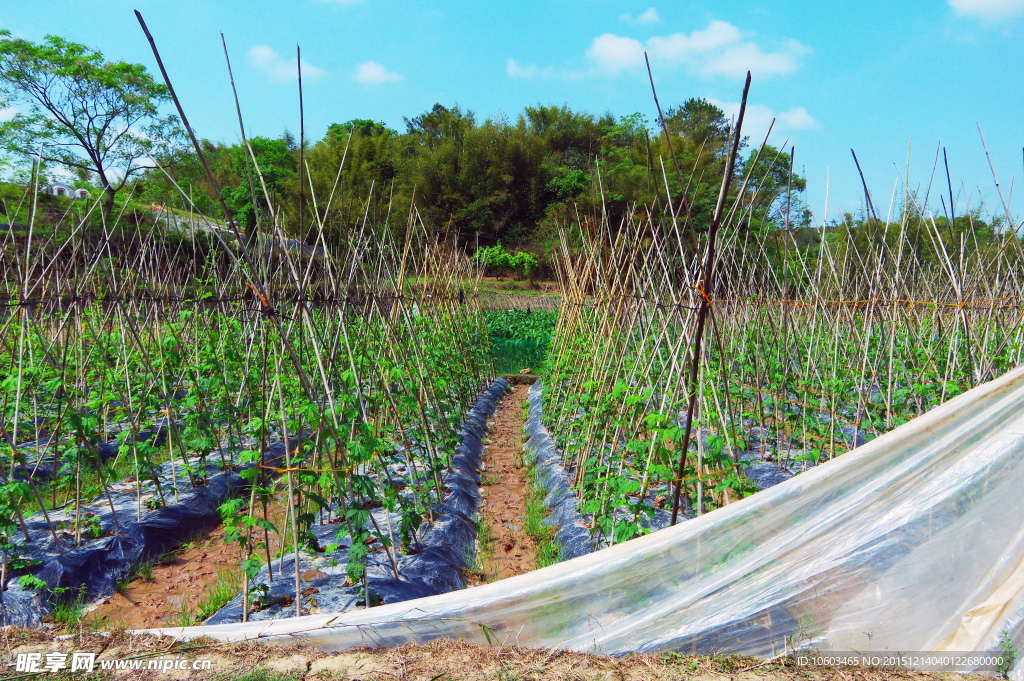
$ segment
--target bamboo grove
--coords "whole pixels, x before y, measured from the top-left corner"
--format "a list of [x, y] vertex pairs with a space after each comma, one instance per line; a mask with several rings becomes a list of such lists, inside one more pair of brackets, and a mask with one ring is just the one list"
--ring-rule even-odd
[[[462, 417], [494, 373], [485, 323], [477, 302], [478, 268], [439, 236], [427, 232], [411, 208], [403, 241], [396, 242], [388, 226], [365, 223], [343, 246], [328, 248], [320, 237], [315, 247], [287, 239], [272, 217], [246, 246], [215, 225], [181, 235], [178, 222], [164, 222], [116, 240], [107, 222], [98, 233], [85, 215], [57, 229], [2, 236], [4, 294], [0, 317], [0, 530], [5, 574], [30, 567], [28, 544], [52, 542], [63, 553], [94, 537], [114, 535], [119, 526], [101, 527], [75, 510], [122, 479], [132, 481], [136, 498], [133, 521], [164, 505], [176, 503], [180, 485], [200, 486], [215, 470], [240, 469], [247, 484], [244, 495], [225, 504], [221, 512], [239, 546], [239, 565], [251, 577], [270, 556], [270, 543], [292, 552], [314, 540], [309, 530], [313, 523], [339, 523], [338, 542], [349, 542], [347, 573], [359, 585], [367, 544], [378, 541], [390, 554], [416, 546], [419, 528], [442, 495], [441, 473], [451, 462]], [[377, 527], [368, 510], [382, 506], [402, 515], [400, 524]], [[45, 515], [48, 532], [29, 534], [24, 519], [33, 514]], [[156, 474], [168, 461], [175, 471], [170, 485]], [[277, 523], [267, 517], [267, 504], [285, 505]], [[72, 521], [50, 522], [57, 509]]]

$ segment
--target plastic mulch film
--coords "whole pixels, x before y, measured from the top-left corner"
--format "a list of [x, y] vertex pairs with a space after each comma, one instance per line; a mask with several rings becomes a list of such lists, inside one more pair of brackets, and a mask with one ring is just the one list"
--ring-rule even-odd
[[703, 516], [617, 546], [496, 583], [423, 599], [341, 614], [321, 614], [283, 621], [159, 630], [168, 635], [225, 639], [301, 637], [330, 652], [362, 644], [393, 645], [443, 636], [615, 654], [632, 651], [733, 652], [768, 656], [794, 646], [837, 651], [995, 651], [1001, 631], [1009, 631], [1017, 648], [1024, 647], [1021, 625], [1024, 601], [1024, 368], [1017, 368], [852, 451], [781, 484]]

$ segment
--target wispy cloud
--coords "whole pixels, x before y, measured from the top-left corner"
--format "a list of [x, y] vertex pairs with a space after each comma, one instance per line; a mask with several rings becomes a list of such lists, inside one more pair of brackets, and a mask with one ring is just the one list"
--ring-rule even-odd
[[743, 76], [748, 69], [760, 77], [792, 73], [800, 66], [800, 58], [811, 52], [809, 48], [794, 40], [786, 40], [779, 51], [766, 51], [747, 37], [735, 26], [724, 21], [713, 21], [704, 29], [696, 30], [689, 34], [677, 33], [666, 36], [655, 36], [642, 43], [638, 40], [609, 33], [596, 37], [586, 53], [598, 72], [611, 76], [643, 66], [643, 54], [646, 49], [653, 61], [672, 67], [685, 67], [697, 74], [707, 76]]
[[[773, 137], [777, 134], [792, 131], [821, 129], [821, 124], [802, 106], [792, 108], [777, 113], [769, 107], [761, 104], [748, 103], [744, 116], [743, 134], [750, 137], [754, 145], [759, 145], [768, 131], [773, 119], [775, 123], [772, 129]], [[724, 102], [709, 97], [708, 101], [721, 109], [730, 118], [737, 116], [740, 108], [740, 102]]]
[[633, 24], [645, 24], [656, 23], [660, 21], [660, 17], [656, 9], [652, 7], [648, 9], [635, 18], [629, 13], [621, 15], [620, 19], [625, 22]]
[[[297, 79], [297, 61], [294, 57], [289, 60], [284, 59], [281, 55], [271, 48], [264, 45], [257, 45], [250, 49], [249, 54], [250, 63], [255, 67], [263, 72], [274, 82], [287, 82]], [[326, 72], [314, 66], [303, 60], [302, 67], [302, 75], [304, 80], [312, 81], [324, 76]]]
[[354, 78], [359, 82], [372, 85], [398, 82], [403, 79], [401, 75], [394, 71], [390, 71], [382, 65], [373, 61], [368, 61], [359, 65]]
[[506, 70], [507, 75], [511, 78], [530, 79], [540, 74], [542, 71], [535, 66], [521, 66], [517, 60], [509, 58], [507, 63]]
[[509, 58], [507, 62], [506, 67], [506, 73], [509, 78], [516, 79], [548, 78], [557, 77], [566, 80], [578, 80], [582, 74], [566, 70], [557, 70], [552, 66], [539, 67], [535, 65], [524, 65], [514, 59]]
[[814, 129], [821, 129], [820, 123], [810, 115], [804, 107], [795, 107], [778, 114], [778, 119], [782, 123], [783, 129], [799, 130]]
[[623, 71], [639, 67], [644, 64], [643, 47], [639, 41], [631, 38], [618, 36], [610, 32], [596, 37], [585, 55], [594, 63], [598, 70], [609, 75], [616, 75]]
[[973, 16], [988, 20], [993, 20], [1009, 18], [1024, 14], [1024, 0], [948, 0], [949, 4], [958, 15], [964, 15]]
[[7, 106], [5, 109], [0, 101], [0, 123], [8, 121], [12, 119], [20, 113], [23, 113], [19, 107], [15, 105]]

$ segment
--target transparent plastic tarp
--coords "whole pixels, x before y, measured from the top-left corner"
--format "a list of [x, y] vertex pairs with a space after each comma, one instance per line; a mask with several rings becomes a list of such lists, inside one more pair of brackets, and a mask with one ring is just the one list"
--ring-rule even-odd
[[268, 622], [161, 630], [168, 635], [225, 639], [304, 637], [323, 650], [339, 650], [362, 644], [395, 645], [442, 636], [614, 654], [636, 651], [731, 652], [769, 656], [794, 646], [841, 651], [995, 651], [1001, 631], [1008, 631], [1020, 649], [1024, 591], [1024, 369], [1019, 368], [945, 404], [855, 450], [774, 487], [706, 515], [599, 552], [485, 586], [371, 609]]

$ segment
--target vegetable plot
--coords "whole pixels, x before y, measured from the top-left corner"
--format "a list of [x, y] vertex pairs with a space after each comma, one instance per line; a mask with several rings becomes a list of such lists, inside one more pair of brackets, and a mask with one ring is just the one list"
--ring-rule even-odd
[[533, 374], [539, 372], [545, 362], [558, 314], [552, 311], [510, 309], [512, 310], [489, 310], [484, 312], [490, 335], [496, 369], [499, 374], [519, 372], [529, 368]]
[[[365, 586], [367, 552], [383, 552], [394, 567], [400, 553], [414, 553], [444, 494], [443, 473], [451, 467], [464, 417], [494, 373], [486, 327], [475, 298], [480, 274], [470, 259], [430, 236], [411, 214], [403, 243], [393, 243], [390, 229], [363, 224], [343, 246], [328, 247], [317, 223], [309, 240], [319, 249], [289, 249], [280, 225], [269, 219], [244, 246], [225, 233], [215, 250], [200, 249], [195, 237], [173, 238], [158, 227], [127, 240], [107, 240], [88, 217], [48, 234], [29, 231], [31, 238], [4, 237], [2, 267], [6, 289], [0, 315], [0, 548], [4, 581], [51, 605], [100, 596], [98, 583], [63, 584], [57, 575], [88, 548], [136, 541], [148, 521], [206, 494], [239, 550], [238, 567], [252, 579], [272, 558], [271, 543], [297, 552], [303, 547], [339, 558], [351, 584]], [[180, 536], [130, 547], [139, 562], [149, 562]], [[265, 587], [245, 580], [248, 611], [267, 606]], [[120, 581], [139, 565], [103, 566], [105, 585]], [[312, 528], [328, 525], [336, 529], [328, 543]], [[386, 508], [387, 523], [378, 524], [371, 511]], [[284, 506], [277, 523], [267, 508]], [[361, 601], [372, 604], [372, 592], [363, 588]]]
[[[669, 513], [698, 514], [714, 509], [835, 457], [1020, 364], [1022, 344], [1022, 248], [1014, 232], [980, 234], [943, 228], [916, 206], [910, 193], [901, 217], [857, 232], [842, 226], [821, 230], [800, 245], [792, 232], [759, 232], [751, 226], [750, 196], [725, 211], [731, 218], [722, 227], [714, 254], [717, 277], [710, 286], [705, 280], [708, 234], [695, 233], [669, 215], [632, 214], [614, 231], [605, 223], [581, 232], [562, 229], [563, 255], [556, 264], [564, 300], [544, 382], [544, 421], [558, 442], [594, 539], [606, 545], [624, 541], [675, 521]], [[700, 357], [694, 358], [697, 313], [706, 300], [709, 309]], [[693, 434], [686, 438], [687, 411], [693, 397]]]

